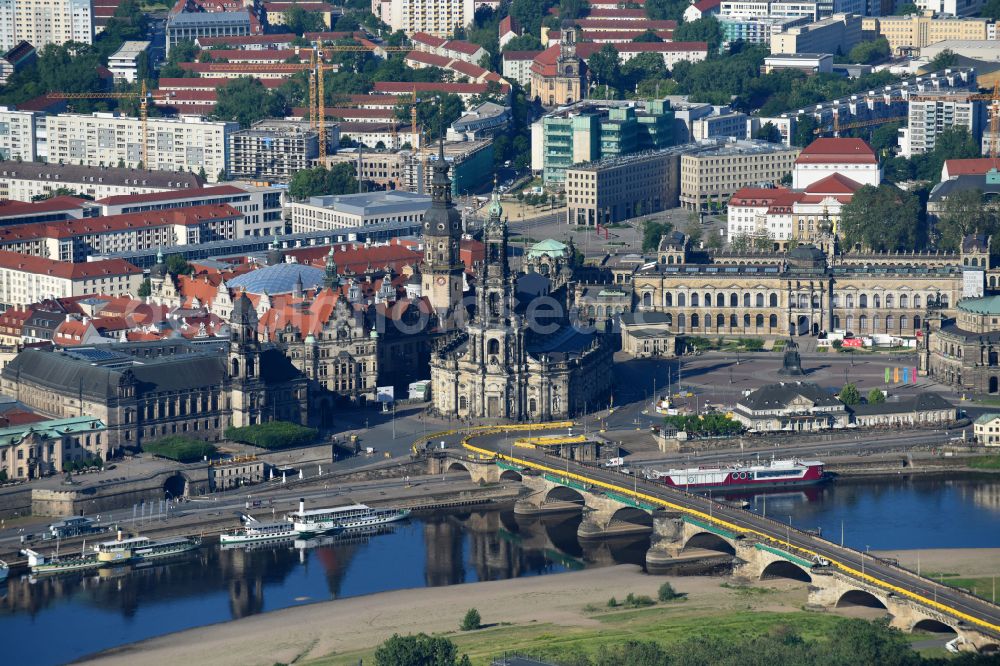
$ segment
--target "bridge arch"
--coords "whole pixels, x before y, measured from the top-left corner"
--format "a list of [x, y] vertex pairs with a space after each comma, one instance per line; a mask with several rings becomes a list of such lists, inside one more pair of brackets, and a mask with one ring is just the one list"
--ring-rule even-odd
[[580, 492], [567, 486], [557, 485], [547, 492], [544, 499], [545, 502], [566, 502], [580, 505], [581, 507], [585, 505], [585, 498]]
[[783, 559], [778, 559], [764, 567], [759, 578], [762, 580], [782, 578], [811, 583], [812, 579], [811, 575], [800, 566]]
[[683, 546], [682, 551], [697, 549], [710, 550], [732, 555], [736, 552], [734, 546], [721, 536], [710, 532], [698, 532], [690, 537]]
[[609, 520], [608, 527], [618, 524], [637, 529], [644, 529], [653, 530], [653, 519], [651, 514], [644, 510], [629, 506], [625, 506], [615, 511]]
[[879, 609], [887, 609], [886, 605], [877, 597], [873, 594], [864, 590], [856, 589], [845, 592], [838, 600], [835, 607], [837, 608], [860, 607]]
[[189, 483], [189, 479], [181, 473], [177, 472], [166, 479], [163, 484], [164, 495], [168, 498], [177, 498], [187, 496], [190, 488]]
[[448, 474], [457, 473], [461, 473], [463, 472], [469, 475], [470, 479], [472, 476], [471, 472], [468, 467], [463, 464], [459, 462], [452, 462], [448, 467], [446, 471]]
[[503, 471], [500, 475], [500, 480], [507, 480], [520, 482], [523, 480], [521, 475], [518, 471], [508, 469]]
[[911, 628], [911, 631], [922, 631], [937, 634], [957, 634], [956, 630], [948, 624], [932, 618], [925, 618], [914, 623]]

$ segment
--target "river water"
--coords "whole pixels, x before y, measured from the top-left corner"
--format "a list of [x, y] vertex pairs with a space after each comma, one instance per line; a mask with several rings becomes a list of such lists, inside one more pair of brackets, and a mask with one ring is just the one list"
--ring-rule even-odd
[[[554, 516], [531, 520], [515, 519], [511, 511], [481, 511], [412, 518], [383, 534], [356, 537], [300, 548], [291, 543], [250, 550], [207, 547], [180, 559], [146, 568], [80, 573], [38, 579], [18, 578], [0, 586], [0, 636], [4, 637], [3, 662], [23, 666], [61, 664], [97, 651], [162, 634], [297, 605], [390, 590], [539, 575], [619, 563], [643, 563], [649, 539], [639, 538], [582, 544], [575, 538], [580, 516]], [[800, 492], [747, 496], [753, 510], [801, 528], [818, 529], [831, 539], [858, 548], [886, 549], [1000, 547], [1000, 478], [917, 478], [841, 481]]]

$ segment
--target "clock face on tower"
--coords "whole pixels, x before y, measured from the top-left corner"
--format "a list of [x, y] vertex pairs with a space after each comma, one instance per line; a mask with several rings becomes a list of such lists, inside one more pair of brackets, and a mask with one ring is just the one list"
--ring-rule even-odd
[[446, 282], [446, 278], [444, 277], [438, 277], [437, 279], [437, 283], [440, 285], [444, 285]]

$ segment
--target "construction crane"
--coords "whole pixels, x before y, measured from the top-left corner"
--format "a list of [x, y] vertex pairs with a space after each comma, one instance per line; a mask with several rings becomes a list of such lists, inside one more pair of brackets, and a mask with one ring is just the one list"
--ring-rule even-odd
[[140, 103], [141, 141], [141, 161], [145, 169], [150, 169], [148, 159], [147, 148], [148, 105], [152, 97], [147, 88], [146, 80], [142, 80], [140, 92], [98, 92], [76, 93], [53, 92], [47, 94], [50, 98], [71, 100], [78, 99], [138, 99]]
[[907, 120], [907, 116], [901, 116], [881, 118], [852, 122], [843, 124], [839, 123], [839, 114], [835, 111], [833, 114], [833, 122], [832, 126], [816, 128], [813, 134], [820, 135], [832, 133], [836, 136], [839, 136], [839, 132], [843, 130], [875, 126], [894, 122], [898, 122]]

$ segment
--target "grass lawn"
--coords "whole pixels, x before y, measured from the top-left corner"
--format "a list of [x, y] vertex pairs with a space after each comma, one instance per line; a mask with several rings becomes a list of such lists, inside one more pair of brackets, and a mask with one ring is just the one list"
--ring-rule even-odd
[[942, 574], [929, 574], [928, 577], [941, 582], [946, 585], [964, 589], [969, 591], [978, 596], [988, 600], [993, 599], [994, 582], [994, 578], [989, 576], [981, 577], [963, 577], [953, 573], [946, 573]]
[[986, 456], [982, 456], [969, 459], [968, 463], [969, 467], [976, 469], [991, 470], [996, 470], [1000, 469], [1000, 455], [990, 455]]
[[[467, 653], [475, 666], [485, 665], [505, 651], [527, 653], [544, 657], [565, 658], [577, 653], [595, 654], [599, 646], [633, 640], [652, 640], [668, 646], [695, 636], [714, 638], [749, 636], [765, 634], [780, 626], [788, 628], [808, 640], [820, 640], [834, 633], [845, 618], [830, 614], [803, 612], [782, 613], [746, 610], [721, 612], [708, 609], [689, 608], [685, 600], [675, 600], [647, 608], [626, 610], [599, 608], [591, 614], [598, 625], [593, 628], [569, 627], [551, 624], [498, 625], [471, 632], [447, 632], [442, 634], [456, 643], [460, 654]], [[362, 650], [303, 662], [310, 666], [354, 666], [361, 661], [372, 664], [374, 650]], [[755, 597], [768, 595], [773, 591], [766, 588], [750, 588], [761, 591]]]

